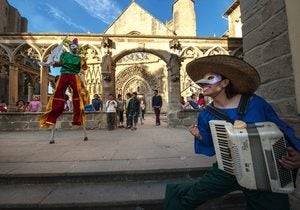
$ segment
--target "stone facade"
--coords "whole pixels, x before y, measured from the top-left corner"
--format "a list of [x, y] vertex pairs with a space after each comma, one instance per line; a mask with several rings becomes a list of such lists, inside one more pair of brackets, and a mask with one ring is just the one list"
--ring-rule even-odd
[[270, 102], [278, 113], [282, 115], [293, 115], [297, 113], [296, 104], [294, 79], [292, 55], [290, 47], [287, 16], [284, 0], [269, 1], [245, 0], [241, 0], [241, 8], [243, 27], [243, 41], [244, 59], [257, 68], [262, 80], [262, 84], [256, 93], [262, 96]]
[[27, 32], [27, 27], [28, 23], [27, 19], [21, 16], [17, 9], [10, 5], [9, 4], [7, 1], [8, 0], [0, 0], [0, 33], [11, 32]]
[[226, 35], [230, 37], [242, 37], [242, 28], [241, 15], [240, 4], [239, 0], [235, 0], [233, 4], [230, 7], [225, 13], [224, 16], [226, 16], [228, 19], [228, 31]]
[[[185, 70], [186, 64], [198, 57], [220, 54], [230, 54], [241, 47], [241, 39], [224, 37], [218, 38], [206, 38], [196, 37], [196, 26], [194, 0], [176, 0], [173, 5], [173, 19], [165, 24], [155, 18], [134, 1], [129, 6], [112, 24], [103, 34], [70, 34], [68, 39], [79, 38], [79, 44], [88, 49], [82, 56], [87, 57], [88, 70], [83, 72], [86, 84], [91, 97], [95, 94], [101, 94], [104, 100], [109, 93], [124, 95], [128, 92], [137, 91], [138, 95], [146, 98], [148, 111], [151, 111], [151, 99], [154, 89], [158, 89], [164, 100], [163, 111], [175, 116], [180, 107], [179, 102], [180, 96], [188, 97], [193, 93], [200, 93], [200, 88], [191, 81]], [[35, 63], [46, 60], [52, 50], [65, 36], [61, 34], [4, 34], [0, 35], [0, 55], [7, 60], [6, 68], [9, 73], [8, 98], [11, 106], [20, 98], [19, 86], [24, 86], [19, 80], [21, 71], [25, 71], [19, 64], [29, 59]], [[48, 74], [49, 69], [40, 69], [40, 74], [35, 77], [39, 84], [39, 89], [43, 109], [47, 103], [49, 82], [51, 78]], [[187, 18], [183, 15], [187, 12], [191, 14]], [[176, 120], [170, 124], [176, 125]]]
[[150, 35], [170, 35], [172, 34], [170, 30], [166, 27], [166, 25], [162, 23], [145, 10], [135, 2], [132, 2], [129, 7], [125, 10], [123, 12], [108, 28], [104, 33], [107, 34], [120, 34], [139, 35], [143, 34]]

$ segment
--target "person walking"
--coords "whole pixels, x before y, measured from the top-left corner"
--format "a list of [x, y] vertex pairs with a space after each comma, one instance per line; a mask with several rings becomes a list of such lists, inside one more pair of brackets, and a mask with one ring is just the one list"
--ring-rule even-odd
[[131, 130], [136, 130], [137, 128], [137, 124], [140, 111], [140, 102], [137, 97], [137, 93], [135, 91], [132, 95], [132, 97], [128, 104], [128, 109], [130, 124], [132, 125]]
[[124, 109], [125, 103], [123, 99], [121, 94], [118, 94], [117, 101], [117, 110], [118, 120], [119, 126], [117, 127], [122, 128], [124, 128], [124, 124], [123, 126], [124, 120]]
[[140, 119], [141, 125], [145, 124], [143, 122], [145, 119], [146, 105], [145, 99], [143, 98], [141, 98], [140, 103]]
[[131, 121], [129, 115], [129, 111], [128, 106], [130, 101], [132, 97], [131, 93], [127, 93], [126, 96], [125, 108], [126, 112], [126, 129], [130, 129], [132, 126]]
[[156, 126], [159, 126], [160, 124], [160, 113], [162, 105], [162, 98], [159, 94], [158, 96], [158, 90], [154, 90], [154, 96], [152, 98], [152, 107], [155, 113], [156, 119]]
[[109, 94], [108, 99], [106, 102], [105, 109], [106, 107], [107, 119], [107, 126], [108, 130], [112, 130], [115, 129], [115, 125], [116, 113], [117, 103], [114, 99], [114, 98], [113, 94]]

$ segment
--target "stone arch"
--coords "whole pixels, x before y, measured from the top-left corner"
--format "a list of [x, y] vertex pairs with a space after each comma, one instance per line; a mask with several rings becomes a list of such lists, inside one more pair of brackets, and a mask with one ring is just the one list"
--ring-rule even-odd
[[36, 55], [32, 54], [32, 52], [28, 52], [28, 56], [31, 58], [35, 59], [39, 61], [42, 61], [42, 56], [40, 51], [37, 46], [34, 45], [29, 43], [24, 43], [20, 45], [16, 48], [15, 49], [12, 53], [12, 61], [15, 62], [16, 57], [20, 52], [20, 50], [24, 47], [29, 46], [28, 50], [29, 48], [33, 49], [36, 53]]
[[224, 47], [218, 46], [214, 46], [216, 47], [213, 47], [209, 49], [205, 52], [204, 56], [216, 55], [220, 55], [220, 54], [224, 55], [228, 55], [229, 54], [228, 51], [223, 48]]
[[[130, 78], [125, 82], [121, 88], [123, 96], [124, 95], [127, 93], [126, 91], [131, 84], [135, 82], [133, 81], [139, 81], [143, 83], [146, 87], [146, 90], [148, 90], [148, 93], [151, 93], [152, 88], [151, 87], [147, 80], [137, 75], [134, 76]], [[144, 93], [139, 91], [137, 91], [139, 90], [133, 90], [139, 93]]]
[[187, 58], [195, 58], [202, 57], [204, 55], [202, 51], [199, 48], [191, 46], [187, 46], [189, 47], [185, 47], [182, 51], [180, 55], [180, 57]]
[[[44, 51], [42, 55], [42, 60], [45, 61], [46, 61], [47, 58], [53, 49], [54, 48], [61, 43], [54, 43], [50, 45], [44, 50]], [[67, 52], [68, 49], [65, 47], [64, 48]]]
[[[152, 89], [153, 89], [149, 83], [146, 79], [139, 76], [140, 75], [136, 75], [133, 77], [128, 79], [123, 85], [121, 89], [121, 93], [124, 97], [128, 92], [134, 92], [134, 91], [138, 93], [138, 96], [143, 96], [145, 100], [146, 104], [146, 110], [151, 110], [151, 104], [152, 94]], [[130, 86], [134, 86], [136, 89], [132, 91], [130, 91]]]
[[146, 66], [135, 65], [130, 67], [129, 67], [116, 75], [116, 87], [123, 87], [122, 83], [123, 84], [130, 80], [130, 78], [133, 78], [137, 76], [140, 78], [143, 78], [153, 89], [157, 89], [159, 85], [159, 82], [156, 76], [147, 71], [148, 70], [144, 67]]
[[97, 59], [100, 63], [102, 56], [102, 54], [100, 49], [94, 45], [90, 44], [85, 44], [83, 45], [82, 46], [82, 47], [86, 47], [94, 50], [95, 51], [93, 56], [95, 56], [92, 58], [97, 58]]
[[9, 82], [9, 67], [11, 59], [10, 52], [10, 50], [5, 46], [1, 44], [0, 45], [0, 64], [1, 62], [0, 69], [0, 99], [6, 101], [4, 102], [8, 103], [8, 96], [9, 88], [8, 90]]
[[123, 57], [132, 53], [143, 52], [149, 53], [155, 55], [161, 59], [167, 64], [170, 57], [170, 53], [168, 51], [155, 49], [139, 48], [133, 48], [135, 49], [124, 50], [122, 51], [118, 54], [114, 56], [113, 57], [113, 65], [114, 65]]
[[7, 57], [10, 62], [13, 60], [11, 60], [12, 58], [11, 54], [12, 54], [11, 50], [6, 46], [0, 43], [0, 56], [7, 56]]

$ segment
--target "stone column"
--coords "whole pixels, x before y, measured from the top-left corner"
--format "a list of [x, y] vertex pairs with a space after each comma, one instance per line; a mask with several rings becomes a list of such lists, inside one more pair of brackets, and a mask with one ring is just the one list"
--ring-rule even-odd
[[111, 94], [115, 95], [115, 66], [112, 61], [111, 53], [107, 53], [102, 59], [101, 69], [102, 79], [102, 93], [104, 101], [105, 101], [108, 95]]
[[19, 77], [18, 71], [18, 67], [16, 66], [12, 63], [10, 63], [9, 68], [9, 102], [9, 108], [11, 108], [15, 107], [15, 105], [18, 99], [18, 75]]
[[44, 68], [45, 67], [40, 67], [40, 100], [42, 104], [42, 111], [45, 111], [47, 105], [48, 97], [48, 69]]
[[180, 91], [180, 74], [181, 60], [179, 56], [175, 54], [171, 54], [170, 57], [169, 61], [167, 65], [168, 69], [168, 125], [171, 127], [175, 127], [178, 123], [177, 114], [180, 109], [179, 105], [181, 92]]
[[33, 85], [30, 83], [28, 83], [28, 97], [27, 101], [31, 101], [33, 97]]

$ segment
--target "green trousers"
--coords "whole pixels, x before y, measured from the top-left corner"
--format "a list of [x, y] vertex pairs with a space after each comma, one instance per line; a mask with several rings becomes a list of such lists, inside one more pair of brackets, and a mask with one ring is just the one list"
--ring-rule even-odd
[[197, 180], [193, 182], [180, 184], [171, 184], [167, 185], [165, 197], [164, 208], [166, 210], [193, 210], [197, 207], [209, 200], [222, 196], [234, 191], [239, 190], [243, 191], [246, 199], [247, 205], [247, 210], [289, 210], [288, 194], [275, 193], [258, 191], [254, 190], [249, 190], [244, 188], [239, 185], [235, 177], [217, 168], [217, 164], [214, 164], [212, 169], [209, 170], [204, 176]]

